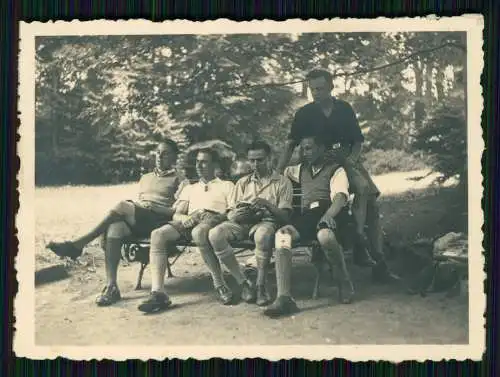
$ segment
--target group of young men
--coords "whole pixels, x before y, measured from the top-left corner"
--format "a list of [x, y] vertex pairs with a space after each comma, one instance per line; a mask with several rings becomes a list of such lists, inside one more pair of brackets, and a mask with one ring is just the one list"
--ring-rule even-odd
[[[373, 277], [381, 281], [398, 279], [388, 269], [382, 248], [382, 239], [377, 202], [379, 191], [359, 161], [363, 137], [353, 110], [349, 104], [331, 96], [333, 86], [331, 74], [322, 70], [314, 70], [307, 77], [314, 101], [297, 110], [285, 149], [276, 170], [271, 166], [272, 154], [270, 146], [265, 141], [256, 141], [248, 147], [246, 159], [252, 171], [234, 181], [217, 178], [218, 154], [209, 149], [199, 150], [196, 157], [197, 182], [184, 185], [173, 168], [178, 154], [177, 146], [170, 140], [160, 143], [156, 151], [156, 169], [140, 178], [140, 193], [137, 200], [119, 202], [96, 227], [80, 238], [70, 241], [50, 243], [46, 246], [60, 256], [75, 258], [81, 255], [84, 245], [103, 234], [107, 283], [97, 300], [97, 305], [106, 306], [119, 301], [121, 297], [117, 282], [117, 273], [123, 243], [130, 237], [151, 237], [150, 264], [152, 276], [151, 295], [138, 306], [142, 312], [154, 312], [169, 308], [171, 302], [164, 285], [168, 254], [179, 242], [191, 241], [196, 244], [211, 275], [214, 288], [220, 301], [224, 304], [236, 303], [239, 299], [265, 307], [264, 314], [274, 317], [295, 312], [299, 310], [291, 294], [292, 248], [299, 239], [316, 240], [332, 266], [341, 301], [346, 304], [353, 300], [354, 290], [337, 232], [345, 215], [349, 196], [354, 193], [352, 209], [356, 225], [355, 246], [357, 263], [373, 267]], [[251, 281], [244, 273], [236, 258], [231, 243], [249, 239], [254, 240], [257, 269], [256, 281]], [[277, 295], [273, 301], [269, 293], [267, 279], [273, 249], [275, 253]], [[293, 211], [293, 182], [300, 185], [302, 194], [300, 211]], [[226, 267], [239, 286], [235, 293], [224, 280], [222, 264]], [[287, 166], [296, 145], [301, 148], [302, 162], [294, 166]], [[365, 235], [365, 223], [368, 227]]]

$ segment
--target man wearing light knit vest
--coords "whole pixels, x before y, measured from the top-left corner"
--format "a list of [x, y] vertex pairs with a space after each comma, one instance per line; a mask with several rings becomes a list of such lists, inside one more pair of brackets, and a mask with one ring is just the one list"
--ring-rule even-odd
[[[291, 221], [294, 225], [287, 225], [279, 229], [276, 235], [276, 273], [278, 293], [275, 302], [267, 307], [263, 314], [272, 317], [277, 317], [281, 315], [290, 314], [298, 310], [297, 306], [291, 295], [292, 246], [300, 238], [304, 240], [317, 240], [327, 259], [333, 267], [333, 276], [337, 283], [340, 298], [343, 304], [350, 303], [354, 294], [354, 288], [347, 269], [342, 248], [336, 235], [339, 226], [344, 222], [342, 217], [346, 215], [346, 206], [349, 195], [349, 185], [347, 175], [343, 167], [325, 159], [325, 143], [320, 137], [306, 137], [301, 141], [301, 146], [304, 163], [286, 168], [285, 175], [292, 181], [300, 184], [303, 196], [301, 210]], [[278, 245], [283, 237], [288, 237], [288, 241]]]
[[96, 299], [97, 306], [109, 306], [119, 301], [121, 297], [117, 282], [117, 275], [123, 241], [131, 236], [138, 237], [148, 237], [152, 230], [170, 221], [174, 212], [172, 206], [175, 201], [175, 195], [179, 186], [179, 179], [173, 167], [177, 159], [178, 147], [172, 140], [167, 139], [159, 143], [155, 151], [155, 167], [154, 171], [143, 175], [139, 182], [139, 194], [137, 200], [124, 200], [115, 205], [97, 225], [85, 234], [71, 241], [57, 242], [51, 242], [46, 246], [60, 257], [68, 257], [74, 259], [82, 255], [84, 246], [98, 237], [104, 235], [105, 264], [107, 283]]

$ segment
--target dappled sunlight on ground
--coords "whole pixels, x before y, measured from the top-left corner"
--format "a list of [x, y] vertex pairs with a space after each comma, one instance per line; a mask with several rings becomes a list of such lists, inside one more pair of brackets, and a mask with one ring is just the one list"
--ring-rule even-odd
[[[166, 280], [166, 286], [176, 306], [170, 311], [152, 316], [144, 316], [135, 308], [147, 294], [150, 284], [150, 268], [146, 269], [143, 291], [133, 291], [139, 265], [120, 266], [119, 277], [120, 287], [124, 300], [110, 308], [99, 308], [94, 305], [94, 298], [101, 290], [105, 281], [102, 251], [95, 242], [88, 247], [82, 260], [84, 264], [70, 269], [70, 278], [38, 287], [36, 291], [36, 342], [43, 345], [60, 344], [82, 345], [97, 344], [139, 345], [144, 344], [359, 344], [428, 344], [467, 343], [468, 325], [467, 297], [447, 298], [441, 292], [424, 297], [407, 295], [403, 286], [378, 286], [371, 283], [369, 270], [351, 266], [353, 278], [357, 291], [357, 301], [349, 306], [339, 305], [335, 299], [336, 291], [327, 280], [323, 285], [320, 298], [312, 301], [313, 269], [304, 261], [296, 261], [293, 274], [293, 292], [303, 312], [292, 317], [274, 321], [261, 316], [261, 309], [254, 305], [242, 304], [226, 308], [216, 302], [208, 275], [201, 259], [195, 250], [181, 257], [173, 269], [176, 278]], [[36, 189], [36, 269], [62, 262], [43, 246], [50, 240], [60, 240], [75, 237], [97, 222], [101, 216], [117, 201], [134, 197], [137, 189], [132, 183], [114, 186], [88, 187], [84, 186]], [[407, 173], [395, 173], [374, 177], [384, 195], [380, 200], [385, 232], [395, 244], [422, 237], [432, 237], [455, 227], [455, 218], [445, 220], [450, 196], [448, 189], [437, 190], [428, 188], [432, 175], [417, 183], [406, 178], [426, 175], [425, 171]], [[272, 273], [270, 281], [275, 279]]]

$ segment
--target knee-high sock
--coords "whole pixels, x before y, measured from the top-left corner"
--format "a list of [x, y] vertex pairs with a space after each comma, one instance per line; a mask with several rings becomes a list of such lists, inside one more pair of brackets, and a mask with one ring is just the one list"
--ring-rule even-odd
[[233, 248], [229, 246], [229, 247], [224, 250], [216, 253], [219, 259], [226, 266], [233, 277], [234, 277], [238, 284], [242, 284], [246, 279], [234, 254]]
[[151, 291], [160, 292], [165, 292], [164, 286], [165, 274], [166, 272], [168, 259], [167, 248], [163, 249], [152, 247], [150, 250], [150, 265], [152, 277], [152, 284]]
[[277, 289], [277, 297], [284, 296], [291, 296], [291, 283], [292, 261], [292, 255], [291, 250], [282, 248], [276, 250], [276, 267]]
[[224, 280], [221, 266], [219, 260], [214, 252], [209, 245], [199, 245], [198, 247], [200, 251], [202, 258], [210, 273], [212, 277], [214, 288], [218, 289], [217, 288], [225, 284]]
[[118, 238], [108, 237], [107, 236], [105, 244], [106, 244], [105, 251], [105, 266], [107, 281], [107, 286], [117, 285], [117, 273], [121, 255], [122, 239]]
[[333, 239], [329, 241], [327, 246], [323, 248], [325, 253], [325, 255], [329, 262], [337, 269], [340, 274], [340, 278], [343, 280], [350, 280], [350, 275], [347, 268], [342, 248], [340, 244], [335, 240]]
[[257, 267], [258, 271], [256, 285], [265, 285], [270, 262], [271, 255], [271, 251], [267, 250], [257, 249], [256, 247], [255, 251]]

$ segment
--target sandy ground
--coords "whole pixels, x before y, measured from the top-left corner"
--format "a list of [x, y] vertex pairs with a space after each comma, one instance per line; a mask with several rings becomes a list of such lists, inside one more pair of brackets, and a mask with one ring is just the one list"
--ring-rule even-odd
[[[40, 345], [112, 345], [171, 344], [182, 345], [205, 344], [395, 344], [462, 344], [468, 342], [468, 322], [467, 297], [448, 298], [442, 293], [435, 293], [425, 297], [407, 295], [403, 286], [381, 286], [372, 284], [368, 270], [351, 266], [357, 293], [356, 301], [350, 305], [339, 305], [336, 300], [336, 291], [327, 281], [322, 285], [321, 298], [311, 300], [313, 269], [299, 255], [295, 264], [293, 278], [294, 283], [293, 292], [302, 311], [294, 316], [278, 320], [268, 319], [261, 314], [262, 309], [254, 305], [242, 304], [226, 307], [221, 305], [215, 300], [209, 277], [198, 254], [194, 250], [182, 257], [173, 268], [174, 278], [166, 279], [166, 287], [174, 303], [172, 310], [154, 315], [144, 315], [137, 310], [138, 303], [147, 296], [150, 286], [149, 267], [145, 272], [142, 291], [133, 291], [139, 266], [135, 264], [120, 267], [119, 282], [123, 300], [112, 307], [99, 308], [93, 302], [105, 283], [102, 252], [95, 244], [90, 244], [82, 260], [88, 265], [70, 268], [70, 278], [36, 287], [36, 343]], [[108, 187], [73, 187], [36, 189], [36, 270], [62, 262], [43, 247], [51, 239], [62, 239], [82, 233], [90, 226], [115, 202], [134, 195], [136, 189], [132, 184]], [[439, 210], [424, 208], [415, 193], [427, 186], [430, 178], [417, 183], [406, 178], [425, 174], [425, 172], [397, 173], [374, 178], [386, 197], [382, 199], [382, 209], [386, 230], [396, 238], [410, 237], [402, 227], [401, 223], [411, 223], [412, 236], [436, 232], [431, 220], [440, 216]], [[391, 262], [396, 270], [405, 264], [397, 259]], [[413, 213], [414, 208], [423, 209], [418, 213]], [[269, 281], [275, 281], [272, 273]]]

